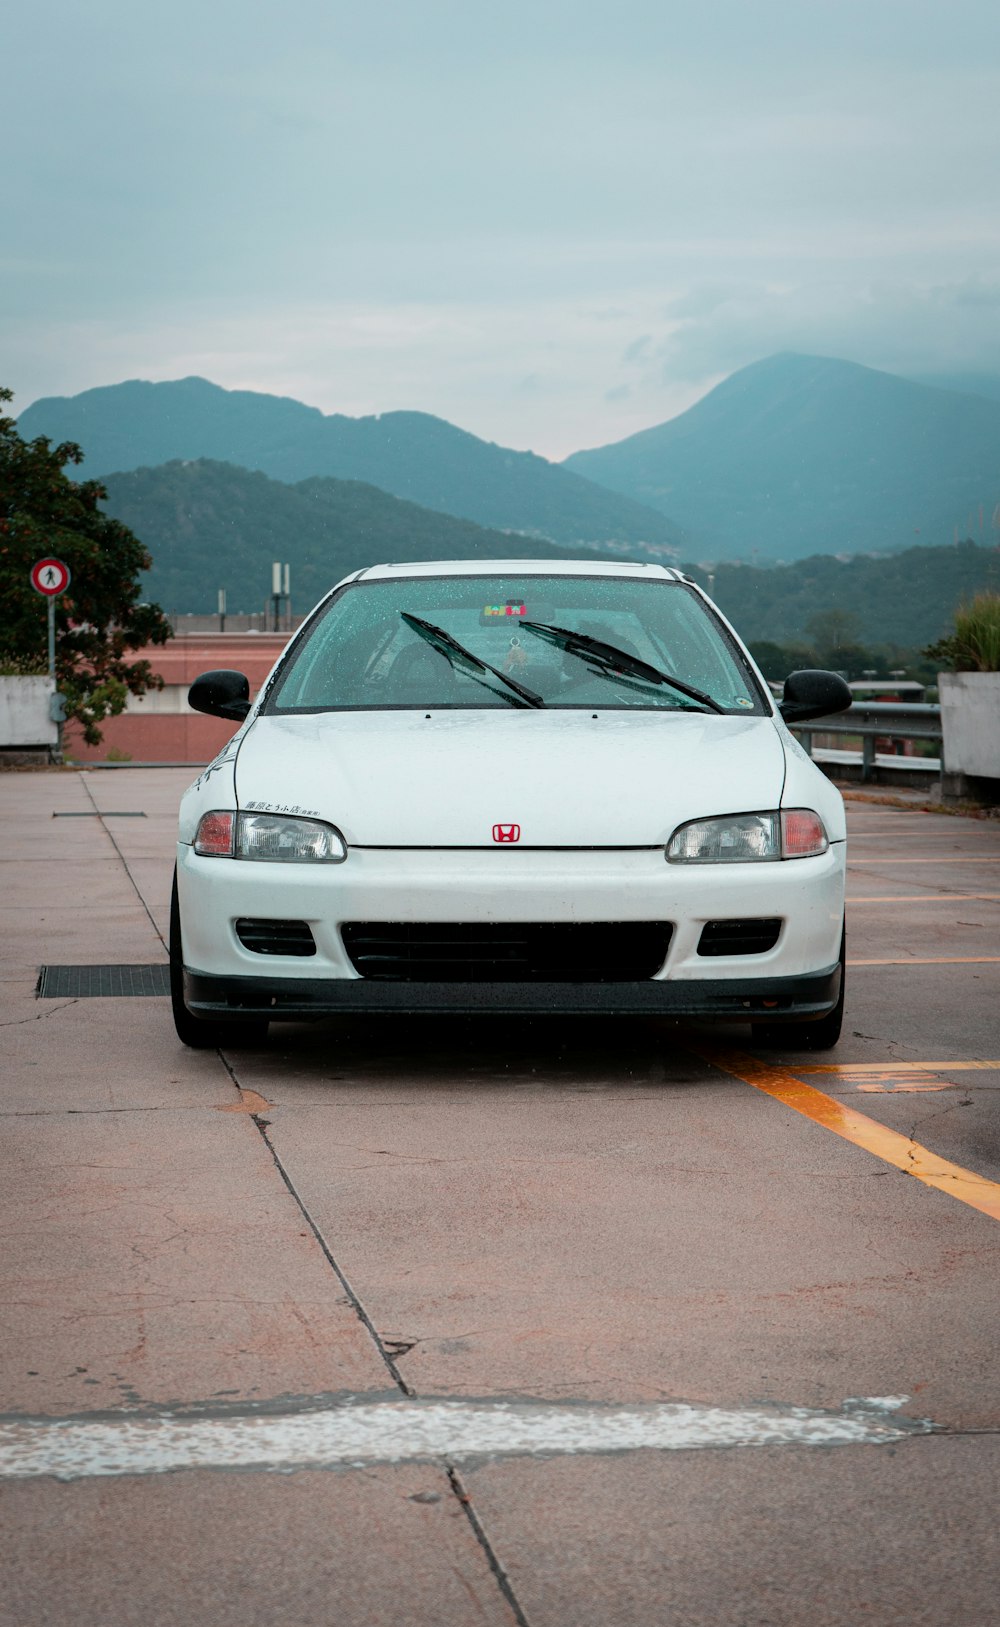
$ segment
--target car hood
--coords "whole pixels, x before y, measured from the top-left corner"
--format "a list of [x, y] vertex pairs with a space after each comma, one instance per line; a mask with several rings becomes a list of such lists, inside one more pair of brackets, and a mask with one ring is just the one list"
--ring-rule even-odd
[[494, 824], [519, 825], [521, 847], [612, 847], [662, 844], [679, 824], [702, 815], [773, 808], [781, 803], [785, 754], [771, 718], [676, 712], [547, 712], [517, 710], [350, 712], [257, 718], [240, 742], [235, 779], [238, 806], [304, 814], [333, 822], [351, 845], [398, 847], [492, 847]]

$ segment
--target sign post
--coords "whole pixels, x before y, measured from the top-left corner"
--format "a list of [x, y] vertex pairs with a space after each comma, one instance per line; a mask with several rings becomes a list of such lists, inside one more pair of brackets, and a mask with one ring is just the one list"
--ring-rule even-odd
[[36, 562], [30, 570], [30, 581], [33, 588], [47, 599], [48, 672], [53, 684], [52, 715], [57, 724], [57, 751], [60, 761], [62, 754], [62, 728], [64, 713], [62, 698], [55, 689], [56, 678], [55, 655], [55, 600], [70, 585], [71, 573], [65, 563], [55, 557], [46, 557]]
[[283, 602], [288, 621], [288, 630], [290, 630], [290, 567], [288, 563], [272, 562], [272, 588], [271, 595], [273, 607], [274, 631], [281, 631], [282, 607]]

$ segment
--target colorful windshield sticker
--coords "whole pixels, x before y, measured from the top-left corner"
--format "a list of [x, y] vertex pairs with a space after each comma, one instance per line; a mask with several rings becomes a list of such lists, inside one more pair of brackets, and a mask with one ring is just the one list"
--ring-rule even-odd
[[527, 609], [525, 604], [519, 601], [511, 600], [502, 604], [485, 606], [482, 612], [482, 619], [488, 621], [512, 617], [517, 618], [527, 617]]
[[739, 707], [746, 708], [752, 708], [753, 704], [752, 700], [742, 696], [738, 696], [734, 698], [734, 704]]

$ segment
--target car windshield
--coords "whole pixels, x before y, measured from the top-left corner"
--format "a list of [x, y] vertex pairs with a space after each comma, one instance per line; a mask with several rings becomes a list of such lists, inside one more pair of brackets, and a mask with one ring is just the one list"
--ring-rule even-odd
[[512, 707], [639, 709], [743, 713], [767, 711], [760, 691], [737, 646], [698, 595], [682, 582], [625, 577], [527, 574], [524, 578], [450, 575], [362, 580], [340, 590], [294, 645], [272, 685], [265, 710], [278, 713], [355, 709], [508, 709]]

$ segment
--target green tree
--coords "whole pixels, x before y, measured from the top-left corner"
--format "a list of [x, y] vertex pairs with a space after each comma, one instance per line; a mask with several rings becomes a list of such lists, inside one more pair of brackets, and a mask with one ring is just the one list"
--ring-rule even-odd
[[[128, 697], [163, 685], [148, 660], [130, 660], [130, 653], [150, 644], [164, 644], [173, 634], [159, 605], [139, 603], [138, 574], [152, 565], [144, 546], [125, 525], [105, 515], [98, 506], [107, 493], [98, 481], [73, 482], [64, 472], [64, 465], [82, 463], [84, 454], [74, 442], [52, 446], [47, 437], [25, 442], [11, 417], [0, 415], [0, 592], [4, 606], [4, 623], [0, 638], [0, 662], [17, 670], [46, 671], [47, 613], [45, 600], [33, 590], [28, 577], [32, 563], [49, 554], [64, 560], [73, 575], [70, 587], [56, 602], [56, 674], [58, 688], [65, 698], [67, 718], [78, 720], [90, 745], [101, 743], [100, 721], [123, 710]], [[11, 391], [0, 388], [0, 406], [13, 400]]]
[[806, 623], [805, 627], [824, 666], [838, 668], [843, 665], [843, 660], [838, 658], [843, 651], [849, 650], [853, 652], [858, 649], [858, 635], [859, 619], [853, 611], [832, 607], [813, 614]]
[[815, 666], [815, 654], [809, 647], [801, 644], [781, 644], [768, 640], [752, 640], [747, 644], [750, 652], [768, 681], [782, 682], [793, 670]]

